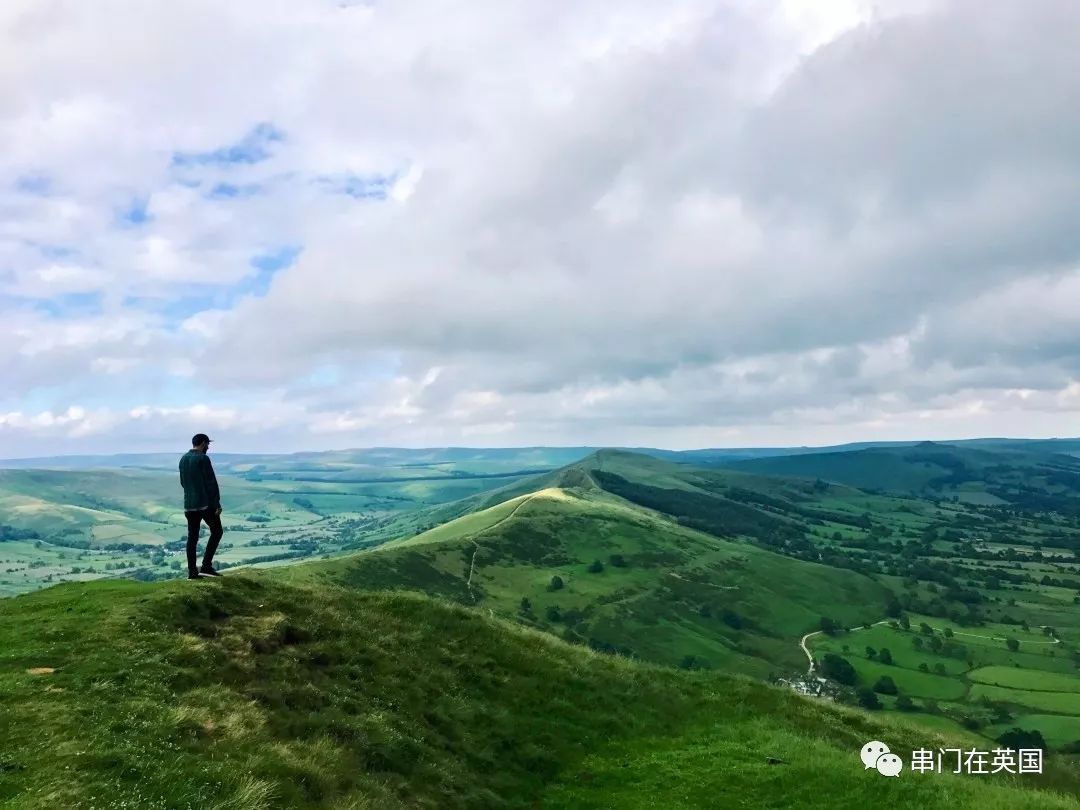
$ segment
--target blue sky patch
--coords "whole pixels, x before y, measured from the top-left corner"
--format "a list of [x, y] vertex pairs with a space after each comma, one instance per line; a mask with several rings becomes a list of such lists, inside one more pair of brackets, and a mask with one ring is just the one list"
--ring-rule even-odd
[[258, 271], [254, 276], [250, 276], [233, 288], [234, 301], [242, 296], [249, 295], [261, 296], [265, 295], [275, 274], [294, 264], [303, 249], [299, 246], [284, 246], [275, 251], [255, 256], [251, 259], [250, 265]]
[[385, 200], [398, 178], [397, 172], [385, 175], [381, 174], [360, 175], [352, 173], [318, 177], [316, 181], [321, 187], [330, 192], [342, 194], [358, 199]]
[[41, 256], [50, 259], [61, 259], [70, 258], [76, 255], [76, 251], [70, 247], [62, 245], [37, 242], [32, 240], [24, 240], [22, 244], [39, 252]]
[[19, 192], [39, 196], [45, 196], [52, 190], [52, 182], [51, 178], [44, 174], [36, 173], [32, 173], [18, 177], [15, 182], [15, 189]]
[[211, 309], [219, 308], [221, 288], [204, 284], [188, 287], [193, 291], [178, 298], [149, 297], [129, 296], [123, 299], [123, 306], [157, 314], [171, 327], [179, 326], [183, 321], [200, 312]]
[[135, 198], [124, 208], [117, 212], [117, 218], [120, 224], [125, 225], [138, 226], [147, 223], [153, 219], [148, 212], [148, 198]]
[[223, 182], [219, 182], [212, 187], [206, 195], [209, 199], [213, 199], [218, 200], [252, 196], [259, 193], [262, 189], [259, 184], [250, 184], [240, 185]]
[[282, 142], [285, 138], [284, 133], [272, 124], [263, 122], [257, 125], [237, 143], [204, 152], [175, 152], [172, 157], [172, 165], [176, 167], [250, 165], [267, 160], [271, 155], [269, 148], [272, 144]]
[[256, 272], [231, 285], [224, 286], [201, 284], [188, 287], [189, 292], [181, 297], [173, 298], [129, 296], [123, 299], [123, 306], [157, 314], [165, 321], [165, 325], [175, 327], [197, 313], [209, 310], [230, 310], [245, 296], [264, 296], [275, 274], [295, 263], [302, 250], [301, 246], [290, 245], [253, 256], [248, 263]]
[[251, 266], [261, 271], [273, 273], [293, 265], [302, 250], [301, 246], [290, 245], [282, 247], [274, 251], [253, 256], [250, 262]]
[[103, 296], [100, 291], [90, 292], [68, 293], [53, 296], [49, 298], [37, 298], [21, 296], [0, 295], [0, 309], [28, 309], [59, 319], [100, 315], [103, 310]]

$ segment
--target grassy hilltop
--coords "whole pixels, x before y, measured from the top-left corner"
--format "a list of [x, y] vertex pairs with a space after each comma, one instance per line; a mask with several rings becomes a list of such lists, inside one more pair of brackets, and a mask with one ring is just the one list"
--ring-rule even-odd
[[964, 744], [971, 741], [806, 698], [738, 676], [673, 670], [599, 653], [428, 597], [285, 585], [269, 574], [256, 580], [236, 573], [225, 581], [156, 583], [102, 582], [63, 585], [0, 602], [0, 802], [8, 808], [105, 807], [247, 808], [298, 807], [368, 808], [605, 807], [900, 807], [1071, 808], [1080, 802], [1038, 788], [1075, 792], [1080, 784], [1063, 765], [1051, 763], [1041, 777], [910, 774], [892, 780], [863, 769], [856, 752], [869, 739], [885, 740], [896, 750]]
[[630, 502], [596, 485], [596, 474], [613, 468], [660, 483], [678, 482], [684, 470], [669, 463], [633, 454], [603, 453], [530, 483], [534, 488], [518, 495], [525, 485], [482, 496], [476, 504], [498, 502], [408, 539], [389, 543], [367, 553], [294, 567], [280, 574], [293, 581], [337, 583], [367, 589], [407, 587], [489, 609], [572, 640], [666, 664], [713, 667], [765, 677], [772, 671], [805, 669], [806, 657], [792, 640], [817, 627], [820, 615], [836, 616], [849, 624], [879, 619], [891, 592], [883, 585], [857, 573], [784, 556], [736, 538], [725, 539], [683, 524], [660, 512]]

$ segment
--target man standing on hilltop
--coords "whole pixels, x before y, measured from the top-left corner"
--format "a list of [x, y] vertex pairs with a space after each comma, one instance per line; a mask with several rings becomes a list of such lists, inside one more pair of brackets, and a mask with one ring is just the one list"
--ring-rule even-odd
[[[182, 456], [179, 463], [180, 480], [184, 493], [184, 507], [188, 530], [186, 549], [189, 579], [198, 579], [202, 576], [221, 576], [212, 566], [213, 557], [223, 533], [220, 517], [221, 512], [220, 493], [215, 473], [207, 453], [209, 444], [212, 440], [205, 434], [199, 433], [192, 438], [192, 449]], [[198, 538], [203, 520], [208, 524], [210, 534], [200, 569], [196, 567]]]

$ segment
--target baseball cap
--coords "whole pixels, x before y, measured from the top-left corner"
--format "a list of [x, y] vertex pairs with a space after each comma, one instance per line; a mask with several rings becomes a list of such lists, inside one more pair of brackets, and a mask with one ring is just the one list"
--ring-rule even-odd
[[192, 438], [192, 446], [198, 445], [204, 442], [212, 442], [213, 440], [209, 438], [206, 434], [202, 433], [197, 433]]

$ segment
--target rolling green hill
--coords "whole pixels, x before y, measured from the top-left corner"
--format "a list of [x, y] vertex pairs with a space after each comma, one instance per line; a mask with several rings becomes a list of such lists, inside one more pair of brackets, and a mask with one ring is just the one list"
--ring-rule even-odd
[[221, 581], [155, 583], [101, 582], [62, 585], [0, 602], [0, 803], [12, 810], [127, 807], [148, 808], [513, 808], [666, 807], [841, 808], [886, 807], [1076, 808], [1080, 782], [1064, 761], [1050, 757], [1039, 776], [909, 773], [890, 780], [864, 768], [857, 753], [869, 739], [886, 741], [896, 752], [976, 744], [961, 732], [938, 732], [814, 700], [737, 676], [711, 672], [681, 672], [593, 652], [468, 609], [425, 597], [284, 584], [267, 572], [257, 579], [238, 574]]
[[[736, 535], [721, 537], [609, 492], [596, 483], [617, 471], [689, 494], [694, 492], [685, 467], [639, 454], [604, 451], [563, 470], [534, 479], [531, 492], [523, 484], [482, 496], [473, 503], [494, 503], [408, 539], [395, 541], [354, 556], [293, 567], [280, 575], [295, 581], [344, 584], [363, 589], [408, 588], [479, 606], [568, 639], [662, 663], [740, 671], [764, 677], [776, 671], [798, 671], [806, 661], [794, 640], [818, 626], [822, 614], [850, 623], [878, 620], [892, 597], [889, 587], [862, 574], [779, 554]], [[795, 531], [796, 523], [731, 502], [748, 531], [777, 526]], [[701, 491], [714, 513], [721, 501]]]
[[[1034, 520], [975, 505], [875, 494], [818, 479], [785, 478], [679, 464], [643, 454], [606, 450], [563, 469], [443, 507], [458, 516], [430, 530], [354, 556], [293, 567], [280, 574], [297, 582], [341, 584], [364, 589], [410, 589], [440, 595], [592, 647], [682, 667], [714, 668], [801, 683], [807, 655], [839, 654], [853, 666], [855, 687], [873, 688], [884, 674], [893, 678], [900, 691], [880, 698], [886, 712], [915, 712], [926, 725], [973, 728], [992, 738], [1020, 717], [1058, 746], [1080, 739], [1080, 628], [1073, 612], [1080, 595], [1080, 571], [1068, 549], [1080, 549], [1080, 531], [1066, 518], [1047, 516]], [[1049, 698], [1024, 690], [1001, 691], [979, 680], [979, 669], [1000, 663], [1017, 667], [1028, 679], [1059, 671], [1076, 687]], [[939, 636], [917, 656], [906, 655], [919, 629], [877, 627], [856, 632], [816, 634], [821, 627], [856, 627], [902, 617], [931, 617]], [[1023, 622], [1055, 627], [1053, 643], [1025, 641], [1019, 654], [1004, 649], [1006, 636], [1030, 637], [1026, 631], [1000, 629]], [[894, 660], [885, 664], [864, 658], [862, 650], [879, 643], [887, 635]], [[941, 644], [944, 625], [957, 635]], [[807, 652], [797, 643], [809, 632]]]
[[[987, 505], [1009, 505], [1031, 511], [1053, 511], [1080, 517], [1080, 459], [1061, 453], [1038, 452], [1045, 447], [1056, 448], [1056, 443], [1005, 443], [972, 447], [924, 442], [910, 447], [877, 447], [851, 452], [817, 453], [737, 461], [731, 464], [732, 469], [768, 475], [813, 477], [869, 490], [934, 497], [957, 498], [965, 502]], [[1073, 445], [1060, 444], [1066, 450]]]

